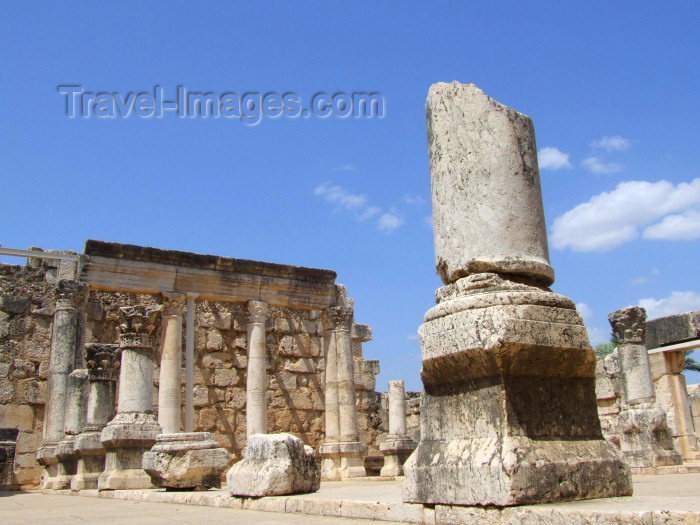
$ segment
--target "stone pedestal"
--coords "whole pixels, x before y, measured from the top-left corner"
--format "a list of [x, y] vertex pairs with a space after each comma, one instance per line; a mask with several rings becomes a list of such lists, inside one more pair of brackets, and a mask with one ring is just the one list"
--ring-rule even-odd
[[403, 381], [390, 381], [388, 394], [389, 410], [389, 434], [384, 442], [380, 444], [380, 450], [384, 456], [384, 464], [379, 475], [386, 477], [402, 476], [404, 463], [418, 444], [408, 437], [406, 427], [406, 412], [405, 389]]
[[228, 464], [228, 452], [212, 439], [211, 434], [207, 432], [162, 434], [156, 438], [156, 442], [152, 449], [144, 454], [142, 466], [149, 475], [154, 485], [171, 490], [204, 490], [221, 487], [221, 476]]
[[158, 405], [158, 422], [165, 434], [181, 432], [181, 400], [182, 332], [183, 313], [185, 301], [185, 295], [177, 293], [164, 293], [163, 296], [165, 309], [163, 313], [163, 347], [160, 366]]
[[116, 417], [106, 425], [101, 434], [101, 441], [106, 450], [105, 472], [99, 477], [98, 486], [99, 490], [115, 490], [148, 488], [152, 487], [150, 477], [142, 468], [143, 454], [152, 447], [161, 431], [153, 413], [153, 357], [154, 337], [163, 307], [159, 306], [146, 307], [140, 306], [119, 308], [121, 359], [118, 410]]
[[405, 502], [431, 504], [501, 506], [627, 495], [632, 491], [630, 472], [619, 451], [602, 437], [596, 406], [595, 385], [595, 355], [573, 301], [548, 290], [554, 274], [549, 264], [533, 127], [529, 118], [492, 100], [474, 86], [454, 83], [432, 85], [426, 105], [437, 269], [446, 286], [436, 292], [437, 305], [428, 311], [419, 332], [423, 358], [420, 444], [404, 465], [405, 477], [403, 496]]
[[267, 388], [265, 319], [268, 306], [264, 301], [248, 301], [250, 316], [247, 333], [247, 348], [248, 358], [247, 362], [246, 405], [246, 414], [247, 436], [267, 433], [267, 418], [266, 395]]
[[86, 425], [83, 431], [75, 438], [74, 449], [78, 458], [77, 471], [71, 482], [71, 490], [76, 491], [91, 489], [97, 489], [99, 477], [105, 469], [105, 449], [100, 441], [102, 428], [113, 418], [116, 404], [116, 382], [118, 375], [120, 351], [117, 345], [93, 343], [85, 346], [86, 361], [89, 383], [89, 388]]
[[633, 468], [641, 468], [680, 464], [683, 460], [674, 448], [672, 435], [667, 425], [666, 412], [654, 403], [655, 397], [647, 350], [644, 344], [644, 332], [646, 313], [643, 308], [632, 306], [612, 312], [608, 317], [617, 341], [622, 382], [624, 402], [619, 416], [620, 440], [620, 447], [629, 466]]
[[56, 456], [56, 447], [64, 438], [65, 413], [67, 404], [69, 375], [74, 368], [76, 359], [76, 352], [81, 343], [83, 325], [82, 316], [88, 292], [88, 285], [82, 282], [62, 279], [57, 282], [56, 289], [57, 299], [53, 322], [47, 388], [42, 445], [37, 451], [36, 457], [38, 462], [45, 467], [41, 483], [42, 488], [54, 488], [58, 471], [58, 460]]
[[306, 445], [296, 436], [284, 434], [256, 434], [249, 437], [248, 444], [243, 453], [243, 460], [235, 464], [227, 473], [227, 483], [229, 491], [235, 496], [256, 497], [316, 492], [320, 487], [321, 475], [312, 448]]
[[366, 476], [364, 458], [367, 447], [359, 441], [355, 396], [354, 369], [350, 332], [353, 318], [353, 309], [348, 306], [334, 306], [326, 309], [323, 315], [324, 331], [324, 342], [326, 350], [326, 440], [319, 450], [322, 460], [321, 468], [323, 479], [332, 480]]

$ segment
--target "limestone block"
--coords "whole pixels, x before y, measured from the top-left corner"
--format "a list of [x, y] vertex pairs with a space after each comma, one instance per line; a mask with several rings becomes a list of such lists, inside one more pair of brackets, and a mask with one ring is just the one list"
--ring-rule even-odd
[[30, 432], [33, 430], [34, 416], [34, 412], [31, 406], [18, 405], [0, 404], [0, 428], [15, 428], [21, 431]]
[[619, 417], [619, 425], [622, 432], [620, 443], [621, 449], [628, 464], [632, 467], [639, 468], [682, 464], [682, 456], [674, 449], [673, 436], [666, 423], [666, 413], [658, 407], [650, 403], [643, 403], [621, 410]]
[[10, 314], [21, 314], [28, 310], [30, 304], [30, 300], [28, 297], [13, 295], [0, 295], [0, 310]]
[[357, 390], [374, 391], [376, 387], [376, 379], [375, 375], [371, 372], [357, 371], [359, 370], [355, 369], [354, 376], [354, 380], [355, 386]]
[[298, 320], [291, 317], [284, 317], [282, 318], [275, 318], [273, 321], [273, 331], [277, 332], [288, 333], [293, 333], [301, 331], [301, 322]]
[[209, 405], [209, 390], [206, 386], [200, 385], [195, 385], [193, 391], [193, 405], [196, 407], [204, 407]]
[[305, 446], [300, 439], [290, 434], [257, 434], [249, 437], [248, 444], [244, 451], [243, 460], [232, 467], [227, 474], [227, 484], [232, 495], [254, 497], [316, 492], [320, 488], [321, 474], [311, 447]]
[[700, 311], [694, 311], [668, 316], [647, 321], [646, 326], [645, 342], [648, 349], [652, 349], [697, 338], [700, 334]]
[[0, 404], [8, 403], [12, 401], [14, 397], [15, 391], [14, 387], [11, 381], [7, 379], [0, 379]]
[[307, 373], [311, 374], [316, 372], [316, 365], [314, 359], [305, 358], [301, 358], [293, 361], [287, 361], [284, 366], [284, 369], [290, 372], [303, 373]]
[[530, 118], [491, 99], [475, 86], [454, 82], [433, 84], [430, 89], [426, 103], [426, 113], [431, 174], [434, 238], [437, 270], [445, 285], [471, 273], [496, 272], [529, 276], [547, 285], [553, 283], [554, 275], [549, 260], [533, 125]]
[[223, 338], [219, 330], [215, 329], [211, 329], [207, 334], [206, 348], [209, 350], [221, 350], [225, 347]]
[[228, 465], [228, 453], [224, 448], [220, 448], [208, 432], [191, 433], [162, 434], [158, 436], [152, 449], [144, 454], [143, 461], [143, 468], [149, 474], [154, 485], [171, 489], [206, 490], [210, 488], [220, 488], [221, 484], [220, 480], [221, 475]]
[[353, 324], [351, 330], [351, 337], [361, 342], [367, 342], [372, 340], [372, 331], [371, 326], [364, 324]]
[[238, 371], [235, 369], [219, 369], [214, 372], [213, 379], [213, 383], [217, 386], [223, 387], [236, 385], [239, 381]]
[[212, 352], [205, 354], [202, 358], [202, 367], [207, 368], [232, 368], [232, 355], [228, 352]]
[[221, 330], [230, 330], [232, 326], [233, 316], [230, 312], [205, 312], [199, 316], [198, 323], [202, 328], [215, 328]]

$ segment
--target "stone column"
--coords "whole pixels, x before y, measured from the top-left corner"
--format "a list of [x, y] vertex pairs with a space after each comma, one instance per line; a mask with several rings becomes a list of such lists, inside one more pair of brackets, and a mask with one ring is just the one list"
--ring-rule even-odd
[[322, 475], [324, 479], [342, 479], [365, 476], [364, 457], [367, 447], [359, 441], [355, 398], [354, 365], [350, 332], [353, 319], [353, 308], [346, 306], [334, 306], [326, 309], [323, 315], [327, 359], [326, 376], [326, 430], [330, 431], [320, 449], [322, 460]]
[[672, 435], [667, 425], [665, 411], [655, 404], [654, 390], [647, 351], [644, 340], [646, 313], [644, 309], [636, 306], [631, 306], [611, 313], [608, 317], [617, 342], [622, 381], [624, 402], [619, 415], [620, 439], [620, 447], [629, 466], [638, 472], [645, 468], [678, 464], [682, 463], [681, 456], [674, 449]]
[[77, 472], [71, 482], [71, 490], [76, 491], [98, 488], [98, 479], [104, 470], [106, 452], [100, 440], [101, 432], [107, 423], [113, 418], [116, 404], [116, 383], [120, 361], [119, 345], [92, 343], [85, 346], [86, 363], [89, 383], [89, 389], [87, 405], [86, 425], [84, 429], [75, 439], [74, 450], [78, 457]]
[[172, 292], [163, 294], [163, 303], [165, 307], [163, 314], [163, 330], [162, 335], [163, 341], [160, 368], [158, 408], [158, 422], [164, 434], [181, 432], [181, 385], [182, 327], [185, 298], [184, 294]]
[[596, 406], [595, 385], [595, 355], [573, 301], [548, 290], [555, 277], [549, 260], [533, 124], [528, 117], [490, 99], [476, 85], [437, 83], [430, 88], [426, 105], [430, 159], [436, 268], [445, 285], [436, 292], [437, 305], [428, 311], [419, 332], [423, 358], [420, 444], [404, 465], [403, 501], [428, 504], [505, 506], [626, 495], [632, 492], [630, 471], [617, 448], [602, 437]]
[[266, 361], [266, 345], [265, 322], [268, 306], [266, 302], [252, 300], [247, 302], [250, 315], [247, 331], [247, 392], [246, 411], [247, 437], [256, 434], [267, 434], [266, 392], [267, 388]]
[[66, 404], [68, 393], [68, 377], [74, 367], [76, 350], [82, 339], [80, 332], [82, 326], [81, 317], [88, 292], [88, 285], [79, 281], [67, 280], [59, 280], [56, 285], [57, 301], [53, 320], [47, 389], [42, 446], [37, 450], [36, 456], [39, 463], [45, 466], [41, 484], [42, 488], [53, 488], [58, 469], [56, 455], [56, 445], [64, 438], [64, 428]]
[[70, 373], [68, 384], [68, 396], [65, 413], [64, 438], [56, 447], [56, 456], [58, 460], [58, 474], [53, 486], [54, 490], [69, 489], [72, 481], [77, 472], [78, 457], [74, 449], [76, 435], [81, 433], [85, 425], [86, 420], [88, 389], [88, 379], [87, 370], [79, 369]]
[[382, 477], [403, 476], [403, 465], [418, 444], [407, 436], [406, 419], [406, 412], [405, 389], [403, 381], [390, 381], [388, 394], [389, 424], [389, 434], [384, 442], [380, 444], [380, 449], [384, 456], [385, 463], [380, 472]]
[[199, 295], [188, 291], [186, 301], [186, 342], [185, 365], [185, 417], [184, 426], [185, 432], [193, 432], [194, 409], [193, 400], [194, 378], [194, 347], [195, 325], [195, 298]]
[[694, 433], [692, 417], [685, 379], [683, 372], [685, 365], [685, 356], [683, 351], [678, 352], [660, 352], [649, 355], [651, 372], [658, 405], [666, 411], [669, 427], [672, 433], [675, 447], [681, 454], [684, 460], [696, 460], [700, 459], [698, 452], [697, 441]]
[[134, 306], [119, 308], [121, 360], [117, 416], [106, 425], [101, 434], [101, 441], [106, 450], [105, 470], [98, 480], [98, 488], [102, 490], [138, 489], [152, 487], [150, 477], [142, 468], [143, 455], [156, 441], [156, 436], [162, 432], [153, 413], [153, 364], [154, 336], [157, 332], [163, 306]]

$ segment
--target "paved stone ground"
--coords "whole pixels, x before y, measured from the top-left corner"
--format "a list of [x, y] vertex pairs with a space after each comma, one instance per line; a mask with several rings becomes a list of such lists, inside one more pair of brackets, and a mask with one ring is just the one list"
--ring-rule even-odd
[[292, 496], [247, 499], [231, 498], [225, 490], [201, 492], [165, 492], [160, 490], [99, 492], [87, 490], [83, 497], [53, 494], [0, 492], [0, 520], [3, 524], [56, 523], [129, 523], [134, 525], [170, 523], [285, 524], [358, 524], [377, 524], [367, 518], [379, 519], [383, 523], [458, 523], [473, 524], [520, 523], [593, 524], [612, 523], [669, 524], [673, 523], [700, 524], [700, 473], [678, 474], [633, 476], [635, 496], [628, 497], [510, 508], [502, 512], [498, 510], [437, 508], [437, 512], [426, 510], [417, 505], [406, 505], [401, 502], [401, 481], [368, 481], [325, 482], [318, 493]]

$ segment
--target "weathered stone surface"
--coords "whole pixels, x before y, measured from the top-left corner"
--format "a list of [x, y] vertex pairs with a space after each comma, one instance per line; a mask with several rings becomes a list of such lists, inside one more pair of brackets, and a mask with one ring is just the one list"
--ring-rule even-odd
[[665, 411], [652, 403], [645, 403], [623, 408], [619, 415], [619, 425], [622, 432], [620, 443], [621, 449], [629, 466], [634, 468], [655, 467], [669, 465], [677, 465], [682, 463], [682, 457], [674, 448], [672, 434], [667, 425]]
[[549, 260], [533, 125], [530, 118], [489, 98], [475, 85], [436, 83], [430, 89], [426, 105], [431, 174], [436, 263], [438, 273], [446, 285], [471, 273], [498, 272], [530, 276], [546, 284], [553, 282], [554, 276]]
[[210, 488], [221, 488], [220, 478], [228, 463], [228, 454], [225, 449], [219, 447], [218, 443], [212, 440], [211, 434], [207, 432], [162, 434], [156, 438], [156, 442], [150, 451], [146, 452], [143, 457], [143, 468], [150, 476], [154, 485], [171, 489], [206, 490]]
[[700, 337], [700, 310], [649, 320], [646, 324], [645, 342], [648, 349], [652, 349], [695, 339]]
[[23, 314], [29, 307], [30, 303], [30, 299], [26, 297], [10, 295], [0, 295], [0, 310], [10, 314]]
[[320, 486], [321, 474], [312, 449], [304, 444], [300, 439], [288, 434], [257, 434], [251, 436], [244, 452], [244, 459], [232, 467], [227, 474], [227, 484], [232, 495], [256, 497], [300, 493], [316, 492]]
[[384, 442], [379, 446], [384, 458], [384, 465], [379, 474], [384, 477], [400, 476], [404, 474], [403, 466], [406, 460], [417, 446], [415, 442], [407, 436], [405, 388], [403, 381], [390, 381], [388, 394], [389, 406], [389, 434]]

